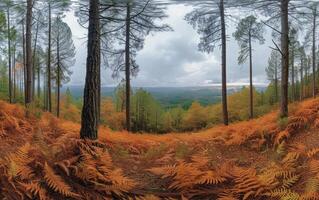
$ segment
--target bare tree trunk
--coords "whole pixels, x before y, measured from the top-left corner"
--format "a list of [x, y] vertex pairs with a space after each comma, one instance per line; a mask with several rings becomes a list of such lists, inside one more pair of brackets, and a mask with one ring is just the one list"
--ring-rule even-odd
[[296, 97], [295, 88], [295, 76], [294, 61], [294, 49], [295, 47], [293, 43], [292, 47], [292, 51], [291, 54], [292, 52], [291, 59], [291, 67], [292, 83], [292, 101], [295, 101]]
[[19, 68], [17, 72], [17, 81], [19, 93], [19, 98], [22, 93], [22, 72], [20, 68]]
[[29, 105], [31, 102], [32, 104], [32, 52], [31, 43], [32, 37], [31, 33], [32, 23], [32, 0], [27, 0], [27, 5], [26, 24], [26, 67], [27, 83], [26, 94], [27, 92], [26, 101], [26, 105]]
[[288, 8], [289, 0], [281, 0], [281, 34], [281, 41], [282, 61], [282, 72], [281, 77], [282, 75], [281, 84], [281, 102], [280, 115], [282, 118], [288, 116], [288, 88], [289, 68], [289, 33], [288, 12]]
[[23, 18], [22, 23], [22, 31], [23, 35], [22, 33], [23, 42], [22, 40], [23, 44], [23, 83], [24, 97], [24, 101], [26, 104], [26, 98], [27, 94], [26, 87], [26, 82], [27, 84], [26, 77], [27, 77], [26, 74], [26, 49], [25, 32], [25, 22]]
[[35, 38], [33, 50], [33, 72], [32, 77], [33, 75], [32, 94], [33, 98], [35, 98], [35, 80], [36, 64], [36, 58], [35, 60], [37, 45], [38, 34], [39, 24], [39, 17], [38, 15], [37, 22], [35, 36]]
[[250, 64], [249, 68], [250, 74], [249, 73], [250, 79], [250, 119], [252, 119], [254, 115], [253, 112], [253, 85], [252, 66], [253, 65], [252, 58], [252, 48], [251, 35], [251, 31], [249, 31], [249, 59], [250, 61], [249, 66]]
[[48, 34], [48, 49], [47, 72], [47, 110], [50, 112], [52, 112], [51, 92], [51, 3], [49, 2], [49, 19], [48, 27], [49, 25]]
[[11, 33], [10, 28], [11, 30], [10, 23], [10, 10], [8, 5], [7, 12], [7, 28], [8, 44], [8, 64], [9, 72], [8, 77], [9, 75], [9, 102], [12, 103], [12, 73], [11, 56]]
[[221, 25], [221, 29], [222, 47], [222, 89], [222, 99], [223, 115], [223, 119], [224, 125], [228, 125], [228, 119], [227, 100], [227, 87], [226, 68], [226, 28], [225, 21], [224, 4], [224, 0], [220, 0], [220, 9]]
[[124, 89], [123, 92], [123, 93], [121, 97], [122, 102], [121, 103], [121, 112], [125, 111], [124, 110], [125, 104], [125, 97], [126, 93]]
[[43, 82], [44, 80], [43, 85], [43, 104], [44, 102], [43, 108], [46, 112], [47, 110], [47, 96], [48, 98], [47, 91], [47, 76], [44, 72], [43, 78]]
[[40, 83], [41, 79], [40, 72], [41, 71], [40, 60], [39, 56], [37, 57], [38, 61], [37, 76], [37, 83], [38, 81], [37, 86], [37, 92], [38, 98], [40, 101], [41, 93], [41, 88]]
[[57, 111], [57, 116], [59, 119], [60, 115], [60, 84], [61, 86], [60, 79], [60, 72], [61, 74], [60, 68], [61, 70], [60, 61], [60, 53], [59, 44], [60, 40], [59, 35], [59, 31], [58, 29], [57, 38], [57, 109], [56, 107]]
[[300, 101], [303, 100], [303, 95], [304, 97], [303, 91], [304, 93], [303, 84], [303, 69], [304, 61], [303, 57], [301, 57], [301, 61], [300, 72]]
[[93, 140], [98, 138], [99, 116], [99, 108], [100, 82], [100, 39], [99, 4], [99, 0], [90, 0], [89, 13], [88, 43], [87, 63], [86, 66], [87, 69], [86, 76], [83, 103], [81, 127], [80, 135], [82, 139], [93, 139]]
[[126, 27], [126, 35], [125, 58], [125, 68], [126, 86], [126, 125], [127, 131], [131, 131], [131, 127], [130, 108], [130, 5], [131, 4], [127, 3], [127, 8]]
[[276, 101], [277, 103], [279, 99], [278, 90], [278, 67], [277, 58], [276, 56], [275, 67], [275, 95]]
[[13, 47], [13, 51], [12, 64], [13, 68], [12, 66], [13, 85], [13, 101], [15, 104], [16, 100], [16, 66], [15, 68], [16, 62], [16, 42]]

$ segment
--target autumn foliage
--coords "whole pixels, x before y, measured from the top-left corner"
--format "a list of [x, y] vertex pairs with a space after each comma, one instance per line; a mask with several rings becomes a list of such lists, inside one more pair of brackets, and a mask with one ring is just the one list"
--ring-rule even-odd
[[100, 128], [100, 141], [86, 141], [78, 139], [80, 124], [57, 119], [50, 114], [43, 113], [39, 120], [37, 114], [29, 119], [25, 119], [25, 111], [22, 107], [0, 102], [0, 135], [1, 139], [0, 152], [0, 199], [185, 199], [218, 199], [222, 200], [237, 199], [318, 199], [319, 193], [319, 137], [317, 133], [319, 126], [319, 99], [306, 101], [302, 103], [291, 105], [291, 117], [286, 120], [278, 120], [276, 111], [255, 120], [233, 124], [228, 127], [220, 126], [196, 133], [174, 133], [163, 135], [139, 134], [131, 134], [124, 132], [114, 132], [107, 128]]

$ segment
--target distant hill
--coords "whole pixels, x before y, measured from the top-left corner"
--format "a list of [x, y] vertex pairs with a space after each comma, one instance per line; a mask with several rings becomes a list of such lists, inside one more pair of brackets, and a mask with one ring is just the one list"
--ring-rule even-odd
[[[161, 103], [163, 107], [168, 108], [172, 107], [181, 106], [185, 108], [189, 107], [193, 101], [199, 101], [202, 105], [206, 105], [213, 104], [220, 101], [221, 97], [221, 87], [217, 86], [204, 86], [202, 87], [144, 87], [142, 88], [152, 94], [152, 96]], [[72, 95], [77, 99], [81, 99], [83, 95], [83, 86], [67, 86], [62, 89], [64, 93], [67, 88], [70, 88]], [[115, 87], [102, 87], [102, 96], [114, 97]], [[231, 94], [240, 90], [245, 86], [232, 86], [228, 88], [228, 94]], [[266, 87], [262, 86], [258, 86], [257, 89], [259, 91], [264, 91]], [[134, 87], [133, 90], [134, 91], [142, 87]]]

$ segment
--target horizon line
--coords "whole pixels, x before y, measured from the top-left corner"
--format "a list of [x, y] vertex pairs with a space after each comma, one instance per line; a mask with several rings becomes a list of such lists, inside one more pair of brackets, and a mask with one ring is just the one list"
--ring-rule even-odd
[[[139, 86], [140, 85], [134, 86], [133, 84], [132, 88], [170, 88], [196, 87], [220, 87], [223, 85], [220, 83], [214, 83], [210, 84], [194, 85], [174, 85], [161, 85]], [[248, 86], [251, 84], [247, 83], [227, 83], [227, 86], [233, 87], [236, 86]], [[268, 83], [254, 83], [253, 85], [258, 87], [266, 87], [270, 84]], [[68, 87], [73, 86], [80, 87], [84, 87], [84, 84], [67, 84], [61, 87]], [[119, 85], [101, 85], [101, 87], [116, 87]]]

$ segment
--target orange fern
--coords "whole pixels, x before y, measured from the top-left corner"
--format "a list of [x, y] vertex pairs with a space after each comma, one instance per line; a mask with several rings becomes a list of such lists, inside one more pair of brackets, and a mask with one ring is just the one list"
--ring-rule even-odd
[[44, 169], [44, 178], [46, 183], [52, 190], [61, 194], [67, 197], [73, 197], [78, 196], [77, 194], [72, 192], [70, 186], [66, 184], [64, 180], [59, 176], [55, 174], [53, 169], [46, 163], [45, 162]]

